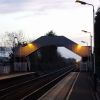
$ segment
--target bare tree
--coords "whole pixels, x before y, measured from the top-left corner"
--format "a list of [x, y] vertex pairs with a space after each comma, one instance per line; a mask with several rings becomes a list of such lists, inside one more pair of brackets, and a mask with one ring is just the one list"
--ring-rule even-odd
[[10, 32], [12, 33], [6, 32], [4, 37], [5, 37], [3, 42], [7, 44], [5, 45], [8, 47], [13, 47], [17, 44], [18, 45], [20, 43], [24, 42], [25, 40], [24, 34], [20, 31], [21, 32]]

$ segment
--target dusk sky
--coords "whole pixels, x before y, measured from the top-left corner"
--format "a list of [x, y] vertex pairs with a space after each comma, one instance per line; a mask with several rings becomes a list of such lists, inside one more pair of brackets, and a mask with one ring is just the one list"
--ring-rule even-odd
[[[93, 33], [93, 22], [92, 7], [88, 5], [83, 5], [76, 3], [75, 4], [75, 0], [0, 0], [0, 36], [3, 37], [3, 34], [6, 32], [17, 32], [22, 31], [27, 40], [34, 40], [39, 37], [44, 35], [51, 30], [53, 30], [56, 34], [57, 35], [63, 35], [73, 40], [74, 41], [83, 45], [87, 45], [85, 44], [81, 44], [83, 43], [79, 42], [83, 40], [89, 43], [89, 34], [86, 34], [80, 31], [84, 29], [92, 33]], [[96, 11], [100, 4], [100, 1], [98, 0], [82, 0], [88, 3], [90, 3], [94, 5]], [[68, 54], [67, 50], [63, 48], [61, 49], [60, 47], [60, 51], [64, 50], [63, 51], [64, 53], [63, 55], [70, 57]], [[79, 58], [79, 57], [75, 55], [71, 56], [74, 57]]]

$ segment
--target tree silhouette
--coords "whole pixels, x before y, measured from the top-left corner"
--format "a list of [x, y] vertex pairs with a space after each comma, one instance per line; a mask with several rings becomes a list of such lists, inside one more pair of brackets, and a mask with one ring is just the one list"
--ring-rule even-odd
[[56, 36], [54, 32], [52, 30], [45, 35], [47, 36]]
[[99, 8], [96, 14], [95, 21], [95, 35], [94, 33], [95, 39], [94, 38], [95, 42], [94, 40], [95, 46], [95, 57], [96, 61], [95, 59], [96, 63], [95, 61], [96, 65], [96, 71], [99, 77], [100, 77], [100, 73], [99, 75], [100, 71], [100, 8]]
[[9, 54], [9, 58], [11, 70], [12, 73], [14, 70], [14, 62], [19, 59], [21, 58], [19, 57], [20, 58], [16, 57], [15, 58], [14, 52], [17, 46], [22, 44], [24, 42], [22, 41], [26, 41], [25, 40], [24, 36], [22, 32], [17, 32], [19, 33], [14, 32], [8, 33], [10, 32], [6, 32], [5, 36], [6, 38], [5, 37], [5, 42], [7, 42], [7, 45], [10, 49], [11, 47], [11, 52]]

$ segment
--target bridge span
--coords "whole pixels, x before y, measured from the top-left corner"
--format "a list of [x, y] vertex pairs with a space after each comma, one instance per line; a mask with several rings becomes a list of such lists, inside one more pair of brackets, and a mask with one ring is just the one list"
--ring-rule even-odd
[[82, 57], [86, 57], [89, 56], [90, 52], [90, 47], [88, 46], [82, 46], [79, 44], [78, 44], [71, 40], [66, 37], [62, 36], [43, 36], [39, 38], [32, 42], [25, 45], [21, 45], [16, 48], [15, 53], [16, 56], [22, 57], [30, 55], [31, 53], [36, 51], [41, 48], [45, 46], [54, 45], [61, 47], [65, 47], [75, 53]]

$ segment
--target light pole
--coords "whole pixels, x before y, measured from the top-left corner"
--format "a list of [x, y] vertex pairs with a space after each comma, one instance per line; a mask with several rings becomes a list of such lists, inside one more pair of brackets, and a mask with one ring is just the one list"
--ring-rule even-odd
[[91, 32], [89, 32], [85, 30], [80, 30], [85, 33], [89, 33], [90, 37], [90, 50], [89, 48], [90, 54], [89, 58], [90, 64], [89, 63], [90, 67], [91, 67], [89, 71], [91, 72], [91, 68], [94, 68], [92, 66], [92, 50], [93, 52], [92, 47], [93, 47], [92, 44], [92, 36]]
[[[93, 53], [93, 69], [94, 81], [94, 89], [96, 92], [96, 73], [95, 60], [95, 51], [94, 50], [95, 44], [94, 42]], [[94, 27], [95, 19], [94, 21], [95, 17], [94, 5], [89, 3], [78, 0], [76, 0], [76, 3], [79, 3], [83, 5], [88, 5], [92, 7], [93, 11], [93, 34], [94, 32]]]
[[92, 47], [93, 47], [92, 44], [92, 36], [91, 32], [89, 32], [85, 30], [80, 30], [85, 33], [89, 33], [90, 37], [90, 45], [91, 49], [90, 47], [91, 51], [91, 55], [92, 54], [92, 50], [93, 52]]
[[17, 46], [18, 44], [18, 37], [14, 37], [14, 40], [15, 44], [13, 45]]
[[13, 67], [13, 72], [15, 70], [16, 64], [16, 58], [14, 52], [15, 54], [15, 49], [17, 45], [18, 39], [15, 35], [14, 37], [13, 44], [13, 64], [14, 62]]
[[88, 42], [82, 41], [80, 42], [85, 43], [86, 43], [87, 47], [88, 46]]

